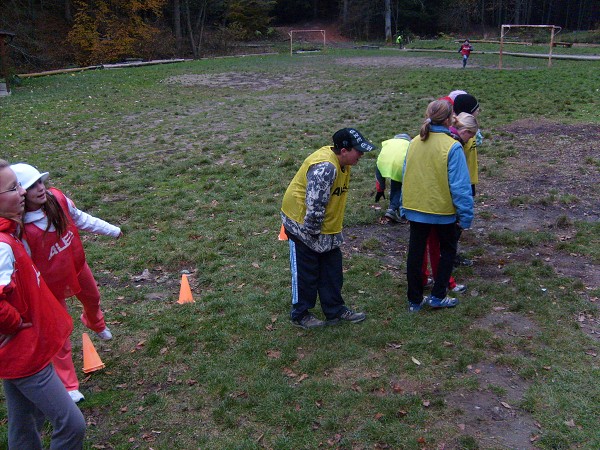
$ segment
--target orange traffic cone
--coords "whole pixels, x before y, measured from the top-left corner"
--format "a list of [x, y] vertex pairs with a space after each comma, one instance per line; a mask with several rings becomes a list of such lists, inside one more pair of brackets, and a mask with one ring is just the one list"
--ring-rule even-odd
[[281, 241], [287, 241], [288, 239], [287, 235], [285, 231], [283, 224], [281, 226], [280, 232], [278, 238]]
[[82, 333], [83, 347], [83, 372], [88, 373], [102, 369], [106, 366], [101, 360], [90, 338], [87, 333]]
[[188, 303], [195, 303], [193, 298], [188, 280], [187, 275], [183, 274], [181, 281], [181, 285], [179, 297], [177, 303], [181, 304]]

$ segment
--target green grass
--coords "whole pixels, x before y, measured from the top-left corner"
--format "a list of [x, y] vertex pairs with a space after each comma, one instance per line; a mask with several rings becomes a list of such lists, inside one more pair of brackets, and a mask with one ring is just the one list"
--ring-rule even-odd
[[[481, 69], [462, 71], [440, 68], [346, 65], [354, 57], [403, 58], [388, 51], [330, 50], [323, 55], [226, 58], [121, 70], [105, 70], [25, 80], [9, 97], [0, 99], [0, 143], [3, 157], [13, 162], [26, 161], [50, 173], [50, 182], [67, 192], [83, 210], [122, 226], [125, 236], [116, 242], [104, 237], [86, 237], [87, 257], [101, 286], [105, 313], [116, 338], [110, 343], [95, 342], [107, 369], [80, 378], [86, 399], [81, 407], [89, 422], [85, 448], [276, 448], [372, 448], [386, 443], [390, 448], [421, 449], [420, 436], [431, 446], [451, 440], [461, 448], [479, 448], [475, 435], [459, 435], [454, 425], [437, 420], [449, 414], [443, 395], [459, 390], [471, 393], [481, 387], [468, 376], [468, 366], [487, 359], [512, 368], [530, 383], [523, 405], [542, 426], [540, 448], [560, 448], [561, 443], [599, 448], [598, 425], [598, 362], [580, 349], [597, 348], [570, 319], [587, 307], [577, 280], [558, 278], [548, 265], [509, 263], [501, 270], [510, 283], [473, 277], [469, 284], [480, 293], [453, 311], [410, 316], [405, 311], [405, 278], [381, 270], [383, 250], [376, 239], [367, 239], [359, 250], [376, 255], [346, 257], [344, 294], [348, 305], [369, 313], [363, 325], [333, 327], [313, 332], [300, 331], [288, 325], [289, 274], [287, 245], [277, 241], [281, 198], [297, 167], [308, 154], [329, 142], [334, 130], [354, 125], [376, 143], [402, 132], [417, 134], [426, 103], [457, 88], [467, 88], [483, 104], [482, 127], [487, 131], [521, 118], [542, 118], [568, 124], [598, 123], [599, 99], [595, 92], [599, 63], [556, 61], [551, 71], [535, 60], [507, 59], [508, 70]], [[518, 341], [528, 354], [511, 354], [508, 340], [469, 327], [499, 304], [532, 318], [540, 331], [531, 341]], [[353, 170], [345, 226], [375, 225], [382, 213], [371, 208], [375, 154], [368, 154]], [[555, 239], [550, 233], [498, 231], [483, 239], [507, 250], [544, 244]], [[577, 236], [564, 243], [564, 251], [581, 253], [598, 263], [598, 225], [575, 222]], [[196, 304], [176, 305], [181, 270], [190, 270]], [[501, 163], [524, 149], [507, 147], [487, 151]], [[73, 340], [76, 367], [81, 367], [79, 334], [84, 330], [77, 322]], [[6, 446], [6, 410], [0, 407], [0, 447]], [[230, 84], [202, 84], [219, 76], [231, 79]], [[170, 81], [180, 76], [195, 76], [190, 85]], [[149, 268], [151, 281], [132, 279]], [[553, 201], [576, 204], [576, 199], [552, 197]], [[77, 301], [70, 302], [74, 318], [80, 314]], [[493, 66], [497, 56], [481, 55]], [[571, 417], [580, 428], [564, 426]], [[596, 160], [581, 163], [597, 167]]]

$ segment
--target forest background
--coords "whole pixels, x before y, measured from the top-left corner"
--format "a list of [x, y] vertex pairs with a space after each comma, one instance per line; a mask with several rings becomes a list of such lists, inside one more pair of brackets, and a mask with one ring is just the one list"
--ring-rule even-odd
[[17, 35], [10, 43], [11, 68], [17, 73], [74, 66], [122, 61], [128, 58], [150, 59], [180, 57], [196, 58], [234, 53], [239, 44], [268, 40], [279, 41], [288, 39], [285, 26], [299, 28], [317, 23], [335, 25], [341, 35], [353, 41], [378, 41], [390, 43], [398, 33], [408, 37], [435, 37], [449, 32], [460, 36], [498, 37], [498, 26], [505, 24], [553, 24], [570, 31], [597, 30], [593, 33], [570, 33], [569, 38], [575, 41], [597, 40], [600, 33], [600, 6], [593, 0], [286, 0], [0, 0], [0, 29]]

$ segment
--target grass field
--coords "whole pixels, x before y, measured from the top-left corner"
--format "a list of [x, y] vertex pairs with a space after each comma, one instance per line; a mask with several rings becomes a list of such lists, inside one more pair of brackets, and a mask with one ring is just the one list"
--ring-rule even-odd
[[[79, 374], [86, 401], [80, 404], [88, 423], [86, 449], [142, 449], [490, 448], [600, 449], [599, 290], [600, 83], [598, 62], [555, 61], [551, 70], [544, 60], [505, 58], [503, 71], [496, 71], [497, 55], [472, 55], [467, 70], [460, 69], [460, 56], [393, 52], [383, 50], [335, 50], [324, 54], [216, 59], [131, 69], [95, 71], [26, 80], [8, 98], [0, 98], [0, 156], [12, 162], [26, 161], [50, 173], [50, 183], [64, 190], [85, 211], [121, 226], [125, 236], [119, 240], [85, 235], [86, 253], [102, 290], [105, 315], [115, 338], [109, 342], [93, 341], [107, 368], [89, 375]], [[346, 216], [345, 279], [344, 294], [348, 305], [369, 314], [365, 323], [303, 332], [289, 325], [289, 276], [287, 244], [278, 241], [280, 203], [286, 187], [306, 155], [325, 144], [340, 127], [355, 126], [374, 142], [380, 142], [402, 132], [417, 134], [427, 103], [455, 89], [465, 89], [479, 98], [483, 111], [479, 119], [486, 140], [480, 150], [480, 172], [474, 228], [466, 233], [461, 248], [476, 264], [456, 271], [457, 278], [470, 287], [455, 310], [409, 315], [406, 310], [404, 262], [408, 238], [407, 226], [387, 224], [381, 217], [386, 204], [373, 203], [375, 153], [366, 155], [353, 170]], [[195, 304], [176, 305], [182, 271], [189, 271]], [[82, 367], [80, 334], [86, 330], [76, 319], [73, 340], [76, 367]], [[0, 448], [6, 448], [6, 410], [0, 406]], [[79, 318], [80, 304], [70, 301], [73, 318]]]

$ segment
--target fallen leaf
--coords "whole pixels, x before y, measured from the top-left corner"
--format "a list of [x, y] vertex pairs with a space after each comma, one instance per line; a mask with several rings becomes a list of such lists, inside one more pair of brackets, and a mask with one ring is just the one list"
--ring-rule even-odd
[[454, 345], [453, 343], [448, 341], [444, 341], [443, 344], [444, 347], [453, 347]]
[[287, 376], [291, 378], [293, 378], [297, 377], [297, 374], [293, 372], [290, 368], [285, 367], [284, 369], [283, 367], [283, 373]]
[[128, 407], [126, 406], [122, 407], [120, 410], [120, 412], [124, 412], [123, 413], [128, 411]]
[[540, 438], [540, 435], [534, 435], [530, 438], [530, 442], [532, 442], [532, 443], [536, 441]]
[[430, 406], [430, 402], [429, 400], [425, 400], [422, 402], [423, 406], [428, 407]]
[[419, 437], [417, 440], [418, 443], [421, 444], [425, 445], [426, 443], [426, 441], [424, 437]]
[[400, 410], [397, 412], [397, 416], [400, 417], [405, 417], [408, 413], [408, 412], [404, 410]]
[[267, 350], [266, 353], [269, 358], [274, 359], [279, 359], [281, 356], [281, 351], [277, 350]]
[[376, 421], [377, 420], [381, 420], [384, 416], [384, 414], [382, 413], [376, 413], [374, 417]]
[[315, 402], [316, 407], [320, 409], [321, 408], [322, 408], [323, 403], [321, 399], [317, 400]]
[[388, 343], [387, 346], [393, 349], [400, 349], [402, 346], [402, 344], [396, 343]]
[[351, 389], [356, 392], [362, 392], [362, 390], [360, 386], [356, 383], [354, 383], [351, 385]]
[[415, 358], [411, 356], [411, 358], [412, 362], [416, 364], [417, 365], [421, 365], [421, 362]]
[[163, 347], [160, 351], [159, 353], [162, 355], [165, 355], [163, 354], [167, 353], [168, 349], [167, 347]]
[[303, 381], [309, 377], [308, 374], [305, 373], [303, 374], [298, 378], [297, 382], [299, 383]]
[[563, 423], [569, 427], [574, 427], [576, 426], [573, 419], [571, 419], [567, 421], [563, 421], [565, 422]]
[[253, 262], [252, 265], [254, 268], [259, 268], [260, 266], [257, 262]]
[[508, 409], [512, 409], [512, 408], [508, 403], [504, 402], [500, 402], [502, 406]]
[[404, 391], [400, 384], [401, 383], [395, 382], [393, 383], [392, 384], [392, 388], [393, 392], [397, 394], [401, 394]]

